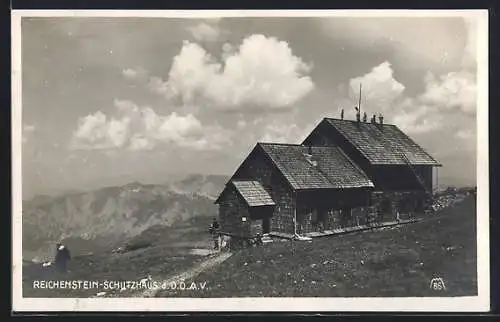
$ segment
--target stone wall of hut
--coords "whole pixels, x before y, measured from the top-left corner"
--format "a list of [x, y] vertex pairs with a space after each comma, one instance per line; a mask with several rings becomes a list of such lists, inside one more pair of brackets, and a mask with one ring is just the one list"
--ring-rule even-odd
[[244, 201], [238, 194], [233, 186], [229, 185], [224, 192], [224, 195], [219, 204], [219, 219], [221, 232], [234, 236], [243, 237], [249, 237], [251, 233], [251, 221], [247, 206]]
[[398, 211], [400, 215], [400, 219], [407, 219], [416, 215], [423, 214], [428, 202], [428, 198], [424, 192], [418, 191], [377, 191], [372, 194], [372, 205], [376, 210], [378, 221], [392, 221], [396, 219]]

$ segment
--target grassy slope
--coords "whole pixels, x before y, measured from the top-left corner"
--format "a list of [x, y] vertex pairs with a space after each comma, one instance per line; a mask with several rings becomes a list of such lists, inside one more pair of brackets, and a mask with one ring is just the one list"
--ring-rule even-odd
[[[192, 255], [188, 253], [192, 248], [201, 247], [212, 247], [212, 240], [206, 230], [212, 218], [199, 217], [193, 218], [184, 224], [173, 227], [153, 227], [142, 234], [128, 241], [128, 244], [151, 243], [149, 247], [121, 254], [117, 253], [112, 253], [110, 249], [104, 251], [100, 251], [88, 256], [77, 256], [70, 262], [69, 273], [62, 275], [47, 269], [42, 269], [39, 264], [28, 264], [23, 267], [23, 297], [88, 297], [105, 290], [87, 289], [74, 290], [62, 289], [57, 290], [41, 289], [33, 289], [33, 280], [62, 280], [101, 281], [107, 280], [112, 281], [137, 281], [144, 278], [149, 274], [157, 281], [168, 276], [173, 275], [203, 260], [203, 256]], [[119, 294], [123, 296], [136, 292], [132, 291]]]
[[[333, 237], [326, 237], [308, 242], [275, 242], [269, 245], [238, 252], [226, 262], [214, 269], [204, 272], [196, 278], [196, 282], [206, 281], [208, 289], [202, 292], [161, 293], [157, 296], [221, 297], [270, 296], [366, 297], [377, 296], [395, 297], [402, 296], [460, 296], [477, 294], [475, 215], [475, 201], [470, 197], [462, 202], [435, 215], [431, 220], [390, 229]], [[445, 281], [446, 291], [436, 291], [429, 288], [430, 280], [435, 277], [440, 277]]]

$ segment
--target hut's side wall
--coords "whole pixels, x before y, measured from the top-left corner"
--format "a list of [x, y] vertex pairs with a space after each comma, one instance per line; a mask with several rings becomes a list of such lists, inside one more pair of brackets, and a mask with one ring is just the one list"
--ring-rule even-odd
[[[232, 185], [229, 185], [224, 192], [224, 194], [219, 203], [219, 219], [221, 227], [221, 232], [234, 236], [243, 237], [249, 237], [251, 232], [251, 221], [248, 208], [242, 199], [237, 193]], [[243, 216], [247, 221], [242, 221]]]

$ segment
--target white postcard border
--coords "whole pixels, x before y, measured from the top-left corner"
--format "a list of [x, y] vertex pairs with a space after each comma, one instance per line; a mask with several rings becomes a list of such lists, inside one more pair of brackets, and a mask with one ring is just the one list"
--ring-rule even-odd
[[[393, 311], [410, 312], [421, 311], [444, 312], [484, 312], [490, 310], [489, 227], [488, 103], [488, 10], [482, 10], [235, 10], [221, 10], [217, 11], [201, 10], [137, 10], [13, 10], [11, 14], [12, 38], [12, 196], [12, 232], [13, 240], [12, 271], [13, 275], [12, 294], [13, 311], [121, 311], [125, 312], [144, 311], [293, 311], [325, 312], [344, 311]], [[22, 175], [21, 170], [22, 144], [21, 31], [21, 17], [34, 17], [164, 17], [193, 18], [252, 17], [321, 17], [325, 16], [346, 17], [469, 17], [477, 19], [477, 56], [478, 62], [477, 79], [477, 244], [478, 296], [467, 297], [377, 298], [213, 298], [206, 299], [194, 298], [61, 298], [22, 298]]]

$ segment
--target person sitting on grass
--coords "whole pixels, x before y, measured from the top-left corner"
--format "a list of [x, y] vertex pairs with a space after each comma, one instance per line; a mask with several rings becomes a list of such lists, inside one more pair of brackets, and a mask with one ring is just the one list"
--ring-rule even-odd
[[71, 258], [70, 252], [69, 251], [67, 247], [61, 243], [58, 243], [57, 246], [56, 254], [54, 262], [55, 262], [56, 268], [59, 272], [66, 273], [67, 271], [67, 263]]

